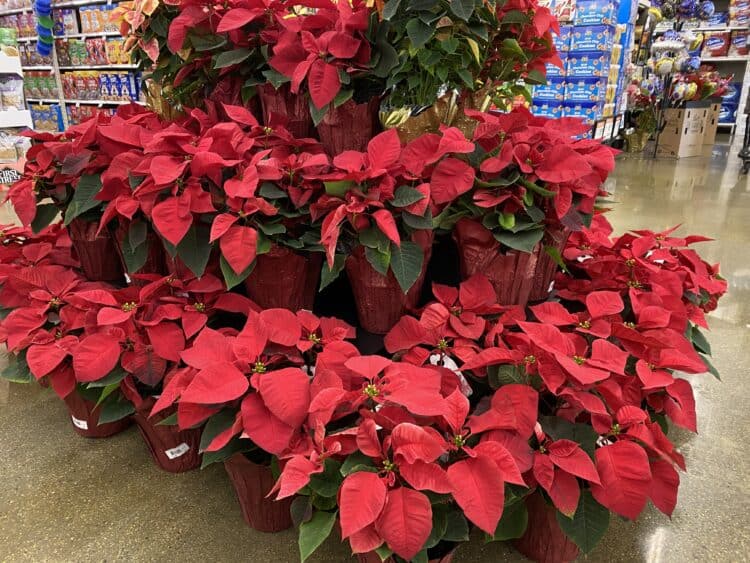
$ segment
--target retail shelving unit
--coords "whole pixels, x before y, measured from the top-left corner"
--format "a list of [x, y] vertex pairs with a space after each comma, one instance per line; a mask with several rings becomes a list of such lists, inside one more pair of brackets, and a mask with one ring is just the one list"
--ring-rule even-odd
[[[32, 127], [32, 122], [31, 115], [28, 109], [21, 110], [12, 108], [0, 110], [0, 129], [13, 128]], [[0, 75], [13, 75], [23, 78], [23, 71], [19, 56], [10, 56], [0, 50]]]
[[[114, 73], [138, 70], [138, 66], [131, 64], [61, 64], [61, 59], [57, 50], [57, 40], [75, 40], [82, 41], [99, 38], [104, 39], [120, 37], [119, 32], [110, 30], [102, 30], [86, 32], [55, 34], [55, 45], [52, 50], [51, 57], [51, 64], [25, 65], [20, 70], [28, 72], [40, 71], [49, 72], [54, 79], [58, 97], [38, 97], [32, 96], [26, 97], [27, 104], [59, 104], [63, 127], [69, 127], [68, 107], [94, 106], [98, 108], [115, 107], [127, 104], [138, 100], [116, 99], [105, 99], [107, 96], [97, 96], [93, 99], [85, 99], [81, 96], [74, 97], [66, 97], [62, 79], [63, 73], [78, 71], [110, 71]], [[84, 7], [96, 5], [116, 5], [118, 1], [108, 0], [68, 0], [52, 4], [52, 10]], [[0, 10], [0, 16], [29, 13], [34, 11], [31, 7], [23, 7]], [[18, 38], [19, 44], [26, 44], [33, 47], [38, 39], [36, 36]], [[122, 93], [116, 97], [122, 96], [126, 97], [131, 90], [126, 91], [123, 85]], [[27, 108], [25, 112], [31, 121], [30, 113]], [[81, 14], [77, 13], [76, 18]]]

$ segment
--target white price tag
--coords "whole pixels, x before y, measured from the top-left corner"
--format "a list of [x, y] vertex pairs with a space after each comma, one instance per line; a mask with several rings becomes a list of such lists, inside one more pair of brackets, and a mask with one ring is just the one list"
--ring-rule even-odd
[[78, 419], [75, 417], [71, 415], [71, 419], [74, 425], [75, 426], [80, 429], [84, 430], [88, 430], [88, 426], [87, 421]]
[[170, 460], [173, 460], [182, 456], [190, 450], [190, 446], [183, 442], [179, 445], [171, 449], [165, 450], [165, 453]]

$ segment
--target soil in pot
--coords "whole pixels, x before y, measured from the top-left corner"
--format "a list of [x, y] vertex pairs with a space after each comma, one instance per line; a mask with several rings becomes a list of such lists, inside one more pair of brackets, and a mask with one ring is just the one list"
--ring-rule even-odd
[[295, 138], [315, 138], [315, 130], [309, 108], [307, 96], [291, 94], [288, 84], [281, 86], [278, 90], [269, 84], [258, 85], [258, 93], [263, 113], [264, 123], [268, 125], [274, 113], [287, 119], [286, 128]]
[[547, 504], [541, 494], [537, 493], [527, 496], [525, 501], [528, 512], [528, 522], [526, 531], [522, 537], [513, 541], [514, 547], [526, 557], [538, 563], [567, 563], [576, 559], [580, 552], [577, 546], [564, 534], [557, 521], [555, 508], [551, 505]]
[[146, 444], [153, 460], [158, 467], [165, 471], [172, 473], [180, 473], [192, 470], [201, 466], [202, 457], [199, 452], [202, 429], [201, 428], [182, 430], [174, 425], [163, 425], [157, 424], [169, 417], [176, 409], [167, 409], [150, 418], [149, 415], [155, 403], [155, 398], [149, 397], [139, 404], [133, 417]]
[[249, 297], [263, 308], [285, 308], [294, 311], [301, 309], [312, 310], [319, 281], [323, 259], [323, 254], [319, 252], [297, 253], [286, 247], [274, 245], [269, 252], [258, 256], [252, 272], [244, 282]]
[[478, 273], [485, 274], [494, 288], [500, 305], [526, 305], [530, 298], [541, 245], [537, 245], [531, 253], [502, 248], [491, 232], [478, 222], [464, 218], [455, 225], [453, 233], [458, 249], [460, 272], [463, 281]]
[[127, 417], [117, 421], [98, 425], [99, 419], [100, 409], [96, 407], [94, 403], [83, 398], [77, 392], [73, 391], [63, 399], [69, 411], [71, 422], [76, 433], [87, 438], [104, 438], [112, 436], [121, 432], [129, 427], [132, 423], [131, 417]]
[[68, 231], [75, 254], [87, 279], [91, 281], [124, 282], [124, 271], [119, 258], [117, 244], [112, 235], [107, 229], [103, 229], [101, 233], [97, 234], [98, 224], [77, 218], [68, 225]]
[[269, 466], [253, 462], [242, 453], [238, 453], [224, 461], [225, 468], [234, 487], [240, 506], [243, 518], [250, 528], [264, 532], [280, 532], [293, 526], [290, 511], [293, 497], [288, 498], [278, 501], [266, 497], [274, 485], [275, 481]]

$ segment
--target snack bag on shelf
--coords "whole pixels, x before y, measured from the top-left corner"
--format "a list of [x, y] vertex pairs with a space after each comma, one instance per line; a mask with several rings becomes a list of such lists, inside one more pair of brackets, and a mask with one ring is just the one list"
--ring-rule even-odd
[[703, 46], [702, 57], [709, 58], [723, 57], [728, 55], [730, 43], [730, 32], [712, 32], [707, 34]]
[[732, 32], [730, 41], [729, 56], [746, 56], [750, 55], [750, 31], [746, 30], [736, 30]]

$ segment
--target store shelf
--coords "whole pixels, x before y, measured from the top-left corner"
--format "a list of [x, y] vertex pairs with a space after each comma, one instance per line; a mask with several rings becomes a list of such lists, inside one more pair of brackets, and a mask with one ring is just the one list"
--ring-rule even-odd
[[0, 112], [0, 128], [17, 127], [33, 127], [30, 110], [24, 110], [10, 109], [1, 111]]
[[0, 74], [14, 74], [21, 75], [23, 74], [20, 59], [18, 56], [11, 57], [7, 55], [3, 52], [0, 52]]
[[738, 56], [732, 57], [726, 56], [728, 57], [702, 57], [701, 60], [703, 62], [740, 62], [747, 63], [750, 57], [744, 56]]
[[[78, 39], [95, 38], [118, 37], [122, 35], [117, 31], [101, 31], [99, 32], [79, 33], [54, 36], [54, 39]], [[17, 39], [19, 43], [28, 42], [33, 42], [38, 41], [38, 36], [33, 36], [29, 37], [22, 37]]]
[[[72, 0], [53, 4], [51, 9], [86, 6], [93, 4], [113, 4], [112, 0]], [[17, 14], [20, 13], [25, 13], [33, 11], [33, 7], [24, 7], [22, 8], [13, 8], [0, 11], [0, 16]]]
[[142, 102], [136, 101], [124, 101], [102, 100], [90, 100], [68, 99], [64, 99], [64, 104], [81, 105], [126, 105], [131, 103], [135, 103], [141, 105], [146, 105]]
[[40, 103], [45, 104], [60, 103], [60, 99], [58, 98], [32, 98], [29, 97], [25, 98], [27, 102], [32, 103]]
[[750, 27], [746, 26], [726, 26], [722, 27], [709, 27], [687, 28], [692, 31], [710, 32], [719, 31], [717, 32], [728, 31], [741, 31], [750, 29]]
[[718, 122], [717, 127], [722, 128], [731, 128], [735, 126], [737, 124], [733, 123], [719, 123]]
[[50, 65], [28, 65], [26, 66], [22, 66], [21, 68], [25, 71], [51, 71], [53, 67]]
[[63, 71], [88, 70], [134, 70], [138, 68], [138, 66], [133, 64], [118, 64], [114, 65], [79, 65], [75, 66], [71, 65], [60, 65], [59, 69]]

